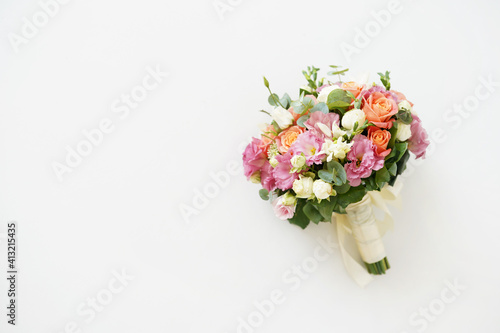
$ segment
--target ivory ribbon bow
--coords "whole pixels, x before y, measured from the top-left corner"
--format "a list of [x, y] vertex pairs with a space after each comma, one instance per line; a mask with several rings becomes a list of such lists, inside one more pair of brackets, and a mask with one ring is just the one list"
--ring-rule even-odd
[[[373, 277], [366, 269], [363, 262], [359, 262], [346, 250], [345, 245], [346, 239], [352, 232], [348, 218], [346, 214], [340, 214], [334, 213], [332, 216], [332, 223], [337, 230], [338, 242], [346, 269], [351, 276], [359, 286], [364, 287], [372, 281]], [[370, 197], [372, 204], [382, 210], [385, 214], [384, 219], [376, 221], [381, 237], [384, 235], [387, 230], [392, 229], [394, 224], [392, 216], [386, 204], [388, 202], [398, 207], [400, 201], [398, 195], [401, 190], [403, 185], [399, 180], [392, 186], [386, 185], [380, 192], [376, 191], [369, 191], [367, 195]]]

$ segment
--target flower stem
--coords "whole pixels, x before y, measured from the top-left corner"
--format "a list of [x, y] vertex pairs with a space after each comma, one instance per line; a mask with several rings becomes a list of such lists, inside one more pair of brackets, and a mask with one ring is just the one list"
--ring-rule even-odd
[[390, 266], [386, 256], [385, 258], [375, 263], [370, 263], [372, 264], [365, 263], [365, 265], [367, 269], [370, 274], [378, 275], [385, 274], [385, 273], [390, 267]]

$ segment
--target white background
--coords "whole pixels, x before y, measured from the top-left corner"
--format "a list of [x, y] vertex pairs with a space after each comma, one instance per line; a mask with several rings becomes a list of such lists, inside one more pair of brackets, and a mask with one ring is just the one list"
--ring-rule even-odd
[[[272, 290], [282, 290], [285, 300], [253, 328], [238, 332], [499, 332], [500, 324], [499, 220], [494, 211], [498, 202], [498, 106], [500, 102], [499, 3], [492, 1], [402, 1], [387, 25], [381, 28], [372, 12], [388, 11], [388, 1], [221, 1], [232, 9], [219, 14], [211, 0], [179, 1], [70, 1], [15, 50], [8, 36], [22, 36], [22, 27], [42, 10], [37, 0], [3, 0], [0, 6], [0, 92], [0, 232], [5, 233], [8, 220], [18, 221], [19, 250], [18, 319], [16, 328], [6, 324], [7, 282], [0, 272], [0, 332], [236, 332], [241, 320], [260, 318], [254, 303], [269, 299]], [[293, 266], [311, 260], [320, 238], [333, 234], [331, 224], [312, 225], [304, 231], [274, 217], [271, 206], [258, 197], [259, 186], [250, 183], [239, 173], [208, 200], [208, 204], [187, 219], [180, 214], [181, 204], [192, 206], [196, 191], [202, 191], [213, 182], [209, 172], [225, 172], [227, 164], [241, 163], [240, 145], [259, 133], [256, 125], [268, 119], [257, 110], [269, 107], [261, 75], [266, 75], [277, 94], [289, 93], [294, 99], [304, 81], [300, 71], [311, 63], [325, 70], [330, 63], [351, 68], [349, 79], [368, 71], [376, 81], [376, 72], [390, 70], [393, 88], [403, 92], [415, 105], [434, 143], [424, 163], [415, 164], [405, 179], [402, 209], [393, 209], [396, 225], [384, 238], [392, 269], [362, 290], [346, 273], [338, 249], [311, 271], [296, 290], [283, 278]], [[114, 130], [59, 182], [52, 165], [65, 162], [68, 146], [75, 149], [85, 138], [81, 131], [95, 129], [105, 117], [113, 122]], [[149, 66], [170, 74], [124, 119], [112, 109], [113, 102], [142, 83]], [[124, 271], [134, 278], [109, 300], [108, 283], [114, 283], [113, 272]], [[97, 297], [109, 302], [95, 316], [78, 314], [78, 308], [88, 309], [88, 299]], [[446, 281], [465, 287], [448, 304], [440, 301], [442, 293], [451, 298]], [[0, 239], [2, 272], [6, 271], [6, 239]], [[367, 45], [360, 44], [359, 33], [372, 28]], [[423, 320], [418, 311], [431, 307], [432, 320]], [[340, 47], [349, 44], [359, 52], [349, 55]], [[488, 89], [482, 81], [497, 82]]]

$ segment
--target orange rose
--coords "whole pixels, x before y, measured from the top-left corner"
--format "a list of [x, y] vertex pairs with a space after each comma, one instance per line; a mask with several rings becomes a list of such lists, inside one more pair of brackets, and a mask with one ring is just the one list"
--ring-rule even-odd
[[294, 143], [299, 135], [304, 132], [304, 129], [298, 126], [292, 126], [280, 133], [276, 139], [277, 147], [280, 153], [285, 154], [293, 143]]
[[369, 126], [371, 127], [368, 127], [368, 139], [372, 141], [373, 143], [377, 148], [377, 154], [384, 157], [388, 155], [391, 151], [391, 149], [387, 149], [387, 146], [391, 138], [391, 135], [389, 131], [380, 129], [373, 126]]
[[261, 136], [261, 142], [262, 142], [259, 146], [264, 152], [267, 156], [268, 149], [270, 144], [272, 143], [275, 136], [273, 133], [276, 131], [273, 125], [268, 125], [264, 130], [262, 135]]
[[342, 83], [342, 85], [341, 87], [343, 90], [351, 92], [355, 97], [356, 98], [358, 97], [360, 93], [363, 89], [363, 85], [360, 85], [353, 81], [348, 82]]
[[368, 121], [374, 124], [378, 127], [383, 128], [390, 129], [394, 120], [390, 118], [398, 112], [398, 106], [392, 97], [387, 93], [373, 92], [367, 99], [363, 97], [363, 106], [362, 108], [365, 114]]

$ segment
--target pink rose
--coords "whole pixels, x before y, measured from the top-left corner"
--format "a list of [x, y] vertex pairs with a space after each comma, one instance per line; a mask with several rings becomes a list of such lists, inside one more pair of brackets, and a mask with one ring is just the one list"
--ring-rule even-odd
[[261, 170], [267, 160], [267, 157], [264, 151], [261, 147], [263, 146], [262, 141], [256, 138], [252, 138], [252, 142], [250, 142], [247, 146], [243, 154], [243, 160], [244, 174], [248, 179], [256, 172]]
[[411, 135], [407, 142], [409, 142], [408, 147], [409, 150], [416, 155], [416, 158], [425, 158], [426, 149], [430, 143], [428, 137], [426, 130], [422, 127], [420, 118], [413, 114], [413, 120], [411, 124]]
[[277, 217], [281, 219], [282, 220], [286, 220], [292, 218], [294, 215], [296, 206], [294, 205], [284, 205], [283, 202], [283, 196], [279, 196], [281, 197], [276, 198], [272, 203], [274, 211]]

